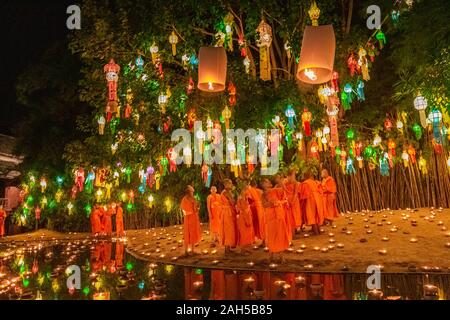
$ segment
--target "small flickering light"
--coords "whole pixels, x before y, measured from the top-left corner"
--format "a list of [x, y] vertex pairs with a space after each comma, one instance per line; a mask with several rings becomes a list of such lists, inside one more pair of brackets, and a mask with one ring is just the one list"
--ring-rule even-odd
[[299, 249], [297, 250], [296, 251], [297, 254], [302, 254], [304, 251], [300, 249]]
[[334, 233], [329, 233], [328, 236], [330, 237], [334, 237]]
[[385, 236], [386, 237], [382, 237], [382, 241], [386, 241], [385, 242], [389, 241], [389, 238]]
[[298, 285], [304, 285], [306, 284], [306, 280], [305, 277], [304, 277], [300, 275], [296, 277], [295, 278], [295, 283]]
[[194, 283], [193, 281], [193, 286], [196, 290], [200, 290], [203, 286], [204, 282], [203, 284], [203, 281], [195, 281]]
[[315, 251], [319, 251], [321, 248], [317, 246], [316, 246], [312, 249]]
[[443, 221], [439, 221], [437, 225], [440, 226], [441, 226], [445, 223]]
[[373, 231], [369, 229], [367, 230], [366, 231], [367, 234], [372, 234], [373, 232]]
[[418, 239], [416, 238], [411, 238], [410, 241], [412, 243], [417, 243], [418, 241]]
[[253, 261], [249, 261], [248, 263], [247, 261], [247, 266], [252, 267], [254, 266], [254, 262]]
[[217, 265], [219, 262], [219, 260], [214, 260], [213, 259], [212, 264]]
[[333, 238], [332, 238], [327, 241], [330, 243], [334, 243], [337, 241]]
[[252, 277], [250, 276], [246, 278], [245, 277], [244, 282], [248, 285], [249, 285], [255, 282], [255, 279]]
[[450, 248], [450, 242], [447, 242], [445, 245], [446, 248]]
[[308, 265], [304, 265], [304, 269], [310, 270], [313, 269], [313, 265], [311, 264], [306, 264]]
[[205, 249], [201, 252], [205, 255], [206, 255], [210, 252], [209, 251]]
[[385, 249], [381, 249], [377, 252], [381, 255], [386, 255], [387, 254], [387, 250]]
[[276, 269], [278, 265], [274, 263], [270, 263], [269, 266], [270, 269]]
[[373, 289], [368, 291], [368, 300], [382, 300], [383, 298], [383, 292], [381, 290], [377, 289]]
[[321, 247], [321, 251], [322, 253], [326, 253], [330, 250], [326, 247], [322, 248]]
[[349, 230], [347, 231], [346, 232], [347, 235], [351, 235], [353, 233]]
[[439, 299], [439, 291], [438, 287], [430, 284], [427, 284], [423, 286], [423, 292], [425, 301], [426, 300], [435, 300]]
[[339, 243], [338, 242], [337, 247], [341, 249], [344, 248], [344, 244], [343, 243]]

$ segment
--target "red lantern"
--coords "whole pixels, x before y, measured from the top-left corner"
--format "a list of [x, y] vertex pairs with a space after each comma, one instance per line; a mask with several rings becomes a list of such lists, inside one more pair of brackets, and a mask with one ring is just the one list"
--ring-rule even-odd
[[384, 126], [387, 131], [391, 131], [392, 127], [392, 123], [390, 119], [387, 118], [384, 122]]
[[106, 74], [106, 78], [108, 86], [108, 100], [111, 101], [117, 101], [117, 86], [119, 75], [120, 70], [120, 66], [119, 65], [115, 63], [113, 59], [111, 59], [109, 63], [104, 66], [104, 73]]
[[304, 131], [306, 136], [311, 136], [311, 131], [310, 122], [312, 119], [312, 113], [306, 108], [304, 108], [304, 110], [302, 114], [302, 123]]

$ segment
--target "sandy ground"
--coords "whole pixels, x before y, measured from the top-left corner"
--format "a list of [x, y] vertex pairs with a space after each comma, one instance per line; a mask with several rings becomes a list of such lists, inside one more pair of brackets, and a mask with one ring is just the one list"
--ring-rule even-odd
[[[339, 272], [365, 272], [369, 265], [381, 265], [384, 272], [441, 272], [450, 273], [450, 230], [445, 226], [450, 226], [450, 209], [420, 209], [415, 211], [409, 210], [386, 210], [378, 212], [353, 213], [343, 216], [336, 220], [334, 226], [324, 226], [322, 234], [316, 237], [305, 232], [295, 235], [292, 246], [284, 255], [286, 260], [285, 264], [269, 264], [269, 253], [262, 248], [252, 247], [250, 255], [243, 255], [238, 248], [232, 253], [225, 256], [223, 248], [219, 246], [212, 248], [207, 224], [201, 225], [204, 231], [202, 241], [195, 249], [197, 255], [184, 257], [182, 226], [176, 226], [143, 230], [127, 230], [127, 251], [136, 257], [148, 261], [173, 263], [190, 266], [232, 269], [250, 269], [288, 271]], [[46, 230], [40, 230], [35, 232], [2, 238], [0, 243], [12, 241], [32, 241], [85, 239], [91, 235], [84, 233], [72, 233], [64, 234]]]

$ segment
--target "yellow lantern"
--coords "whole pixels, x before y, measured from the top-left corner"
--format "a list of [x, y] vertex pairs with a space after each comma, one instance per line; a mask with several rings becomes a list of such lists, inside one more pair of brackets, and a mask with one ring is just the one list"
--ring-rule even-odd
[[199, 55], [198, 60], [199, 60], [198, 69], [198, 88], [203, 91], [212, 92], [219, 92], [224, 90], [226, 81], [227, 65], [227, 58], [225, 49], [222, 47], [201, 47], [199, 51]]
[[169, 43], [171, 44], [172, 48], [172, 55], [175, 56], [176, 54], [176, 45], [178, 42], [178, 36], [176, 35], [174, 31], [172, 31], [171, 35], [169, 37]]
[[313, 2], [309, 14], [312, 21], [312, 26], [306, 26], [304, 31], [300, 56], [297, 74], [297, 77], [300, 81], [311, 84], [319, 84], [327, 82], [331, 80], [333, 71], [335, 51], [335, 37], [333, 27], [332, 25], [327, 25], [319, 26], [317, 22], [320, 11], [315, 2]]

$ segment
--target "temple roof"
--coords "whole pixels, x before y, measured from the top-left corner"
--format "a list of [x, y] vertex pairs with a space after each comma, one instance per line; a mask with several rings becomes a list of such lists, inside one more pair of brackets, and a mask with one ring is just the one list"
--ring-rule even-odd
[[10, 136], [0, 134], [0, 179], [13, 179], [21, 175], [17, 169], [18, 165], [22, 162], [22, 157], [17, 156], [13, 153], [15, 145], [15, 138]]

